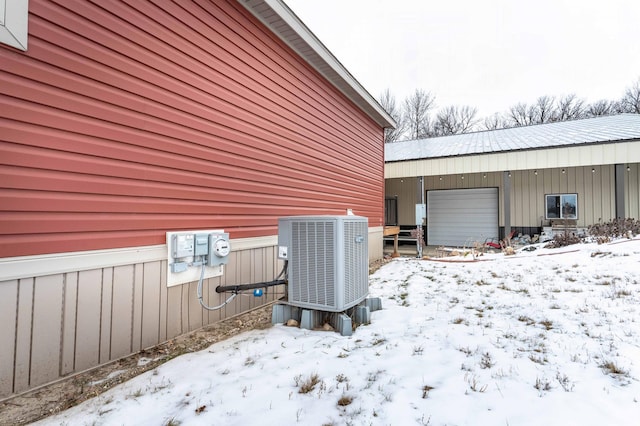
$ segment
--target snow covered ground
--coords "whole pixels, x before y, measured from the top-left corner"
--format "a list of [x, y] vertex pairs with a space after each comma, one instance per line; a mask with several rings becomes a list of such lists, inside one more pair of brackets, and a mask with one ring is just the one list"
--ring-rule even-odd
[[640, 238], [601, 245], [588, 244], [518, 253], [507, 257], [501, 254], [481, 256], [482, 261], [470, 262], [468, 256], [436, 261], [401, 258], [388, 263], [370, 277], [370, 296], [382, 298], [383, 310], [371, 313], [371, 324], [360, 326], [349, 338], [334, 332], [306, 330], [278, 325], [266, 330], [249, 332], [215, 344], [202, 352], [184, 355], [39, 424], [92, 425], [278, 425], [540, 425], [639, 425], [640, 417]]

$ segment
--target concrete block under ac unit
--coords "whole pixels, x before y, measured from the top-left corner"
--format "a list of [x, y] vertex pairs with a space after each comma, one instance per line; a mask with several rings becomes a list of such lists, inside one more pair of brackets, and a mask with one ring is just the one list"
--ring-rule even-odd
[[371, 317], [370, 310], [368, 306], [364, 306], [360, 305], [355, 307], [355, 320], [356, 324], [369, 324], [371, 321]]
[[301, 318], [300, 308], [285, 304], [280, 303], [273, 305], [272, 310], [272, 325], [281, 324], [285, 324], [289, 319], [294, 319], [299, 322]]
[[365, 303], [371, 312], [377, 311], [382, 309], [382, 306], [381, 299], [377, 297], [373, 298], [369, 298], [365, 299]]
[[311, 330], [322, 325], [322, 312], [313, 310], [309, 310], [303, 309], [301, 313], [300, 328]]

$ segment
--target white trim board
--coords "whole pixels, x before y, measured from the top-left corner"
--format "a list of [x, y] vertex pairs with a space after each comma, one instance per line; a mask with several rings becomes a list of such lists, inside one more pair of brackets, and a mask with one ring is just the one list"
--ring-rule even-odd
[[[79, 271], [157, 261], [167, 260], [167, 244], [144, 246], [115, 249], [60, 253], [40, 255], [0, 258], [0, 283], [5, 281]], [[277, 246], [277, 235], [236, 239], [230, 239], [232, 252], [257, 249]], [[369, 233], [382, 232], [382, 227], [369, 227]]]
[[[167, 244], [160, 245], [133, 247], [121, 249], [112, 249], [27, 256], [15, 257], [0, 259], [0, 282], [29, 277], [33, 277], [118, 266], [157, 261], [167, 260]], [[266, 237], [248, 238], [231, 240], [232, 251], [249, 250], [277, 245], [277, 236], [268, 236]]]

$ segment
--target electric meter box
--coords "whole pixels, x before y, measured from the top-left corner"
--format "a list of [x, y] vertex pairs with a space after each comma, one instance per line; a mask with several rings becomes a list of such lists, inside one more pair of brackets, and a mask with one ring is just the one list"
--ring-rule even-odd
[[167, 286], [170, 286], [199, 281], [200, 277], [209, 278], [223, 275], [223, 266], [228, 262], [231, 249], [229, 234], [221, 230], [187, 230], [189, 231], [171, 232], [166, 232], [167, 252]]
[[208, 235], [209, 243], [208, 245], [209, 249], [209, 255], [207, 259], [207, 263], [210, 267], [227, 263], [231, 248], [229, 241], [229, 234], [225, 233], [212, 233]]

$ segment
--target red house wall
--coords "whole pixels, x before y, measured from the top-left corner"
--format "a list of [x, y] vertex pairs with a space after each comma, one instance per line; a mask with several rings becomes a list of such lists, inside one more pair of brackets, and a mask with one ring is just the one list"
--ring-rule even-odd
[[348, 207], [368, 218], [370, 226], [383, 226], [383, 130], [235, 1], [149, 2], [136, 0], [104, 3], [33, 0], [29, 2], [29, 50], [24, 52], [0, 45], [0, 257], [162, 244], [167, 230], [223, 228], [234, 238], [276, 235], [279, 216], [307, 214], [343, 214]]

